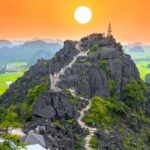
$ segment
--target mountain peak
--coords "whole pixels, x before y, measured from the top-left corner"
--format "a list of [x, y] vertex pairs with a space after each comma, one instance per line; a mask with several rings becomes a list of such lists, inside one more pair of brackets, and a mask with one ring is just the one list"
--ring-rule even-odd
[[[123, 126], [125, 131], [130, 130], [134, 133], [134, 128], [132, 128], [133, 123], [135, 125], [134, 118], [132, 121], [130, 115], [135, 113], [135, 109], [143, 109], [141, 105], [145, 106], [146, 99], [144, 95], [144, 84], [141, 82], [138, 70], [135, 65], [130, 56], [125, 54], [120, 43], [117, 43], [113, 36], [106, 37], [102, 34], [95, 33], [83, 38], [79, 41], [74, 41], [68, 40], [64, 42], [64, 47], [54, 55], [56, 56], [50, 60], [44, 60], [38, 61], [36, 65], [32, 66], [28, 72], [26, 72], [24, 76], [11, 85], [9, 90], [0, 98], [0, 105], [10, 108], [14, 104], [18, 104], [17, 111], [23, 122], [27, 126], [24, 126], [24, 131], [29, 132], [32, 130], [36, 133], [36, 132], [44, 134], [47, 145], [48, 148], [55, 149], [56, 147], [59, 149], [77, 149], [77, 145], [79, 145], [80, 149], [89, 149], [91, 140], [96, 137], [98, 140], [97, 147], [102, 141], [104, 149], [109, 145], [106, 139], [106, 134], [110, 137], [116, 137], [115, 142], [117, 146], [120, 145], [120, 149], [126, 149], [126, 147], [121, 143], [124, 142], [124, 134], [129, 135], [125, 132], [121, 133]], [[114, 138], [110, 138], [109, 143], [114, 142]], [[44, 126], [43, 131], [37, 130], [39, 128]], [[111, 149], [114, 145], [110, 144], [108, 149]], [[110, 124], [111, 131], [107, 128]], [[84, 144], [81, 139], [86, 139]], [[130, 125], [126, 126], [127, 121]], [[139, 125], [136, 119], [137, 127]], [[123, 138], [120, 142], [120, 136]], [[98, 131], [103, 130], [103, 133]], [[124, 117], [125, 121], [121, 119]]]

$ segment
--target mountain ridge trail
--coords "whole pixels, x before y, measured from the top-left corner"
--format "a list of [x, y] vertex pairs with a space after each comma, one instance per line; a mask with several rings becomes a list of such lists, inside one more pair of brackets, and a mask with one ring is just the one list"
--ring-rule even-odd
[[[51, 87], [50, 88], [51, 90], [60, 91], [62, 90], [57, 87], [57, 82], [61, 81], [60, 80], [60, 75], [63, 75], [64, 74], [66, 69], [70, 68], [74, 64], [78, 57], [83, 56], [87, 56], [87, 55], [89, 51], [82, 51], [82, 49], [80, 45], [80, 43], [77, 43], [75, 47], [77, 47], [75, 48], [81, 52], [75, 56], [74, 57], [72, 61], [66, 66], [59, 71], [61, 72], [56, 73], [53, 75], [50, 74]], [[85, 144], [84, 146], [86, 150], [93, 150], [90, 146], [90, 141], [91, 139], [94, 135], [97, 130], [96, 128], [93, 128], [86, 125], [82, 120], [84, 118], [85, 114], [85, 112], [89, 110], [91, 106], [91, 103], [89, 99], [87, 99], [85, 100], [89, 102], [89, 104], [87, 106], [80, 111], [80, 115], [78, 119], [77, 120], [78, 124], [80, 125], [82, 129], [87, 129], [89, 130], [89, 134], [85, 137]], [[71, 94], [74, 96], [76, 96], [76, 92], [75, 91], [70, 89]], [[84, 99], [83, 97], [82, 99]]]
[[97, 130], [97, 128], [93, 128], [86, 125], [82, 120], [84, 117], [86, 112], [90, 109], [91, 105], [91, 101], [90, 101], [87, 99], [85, 100], [89, 101], [89, 104], [84, 108], [80, 111], [80, 115], [78, 119], [77, 118], [78, 124], [82, 127], [80, 128], [87, 129], [89, 130], [89, 134], [85, 137], [85, 149], [88, 150], [93, 150], [90, 146], [90, 142], [92, 137], [93, 137]]
[[60, 75], [63, 75], [65, 73], [66, 69], [70, 68], [74, 64], [77, 59], [78, 58], [83, 56], [87, 56], [88, 52], [89, 51], [82, 51], [82, 49], [80, 45], [80, 42], [76, 44], [75, 48], [79, 51], [81, 52], [75, 56], [74, 57], [72, 61], [58, 72], [59, 73], [56, 73], [53, 75], [50, 74], [50, 77], [51, 85], [50, 89], [56, 91], [60, 91], [62, 90], [57, 87], [57, 82], [61, 81], [60, 80]]

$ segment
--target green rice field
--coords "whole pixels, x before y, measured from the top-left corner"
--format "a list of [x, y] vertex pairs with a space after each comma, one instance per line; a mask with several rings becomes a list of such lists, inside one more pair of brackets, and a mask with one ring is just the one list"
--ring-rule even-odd
[[18, 78], [22, 76], [24, 74], [22, 73], [14, 73], [12, 74], [0, 74], [0, 95], [4, 93], [9, 87], [9, 85], [7, 83], [16, 81], [17, 79]]
[[10, 84], [17, 80], [17, 79], [23, 75], [26, 70], [26, 62], [18, 62], [14, 63], [8, 63], [4, 65], [7, 65], [7, 68], [5, 73], [0, 74], [0, 95], [1, 95], [9, 88]]
[[[26, 63], [24, 62], [20, 62], [16, 63], [14, 63], [10, 64], [16, 67], [11, 68], [11, 67], [6, 71], [10, 73], [0, 74], [0, 95], [2, 95], [9, 87], [9, 85], [12, 81], [12, 83], [17, 80], [17, 79], [23, 75], [26, 70], [25, 65], [26, 67]], [[141, 79], [144, 80], [145, 80], [145, 78], [146, 74], [150, 74], [150, 68], [146, 67], [150, 64], [150, 61], [137, 61], [136, 64], [138, 69], [140, 73]], [[139, 58], [148, 58], [146, 57], [150, 56], [150, 52], [149, 55], [146, 55], [145, 53], [143, 54], [134, 54], [134, 57], [132, 54], [132, 58], [136, 59]]]
[[140, 73], [141, 78], [144, 80], [145, 80], [145, 78], [146, 74], [150, 74], [150, 68], [147, 67], [150, 63], [149, 61], [141, 61], [136, 63], [138, 69]]
[[150, 60], [150, 50], [148, 50], [143, 53], [129, 53], [127, 54], [131, 55], [132, 59], [135, 60], [148, 59]]

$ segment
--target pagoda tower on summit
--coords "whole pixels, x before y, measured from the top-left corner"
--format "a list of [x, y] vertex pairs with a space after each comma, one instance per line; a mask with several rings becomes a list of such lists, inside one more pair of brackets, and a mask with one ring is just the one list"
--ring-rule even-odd
[[112, 30], [111, 23], [109, 23], [108, 28], [108, 30], [107, 37], [111, 37], [112, 35]]

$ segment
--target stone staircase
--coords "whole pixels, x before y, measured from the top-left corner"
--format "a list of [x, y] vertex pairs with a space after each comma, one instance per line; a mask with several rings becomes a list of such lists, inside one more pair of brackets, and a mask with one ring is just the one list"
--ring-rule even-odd
[[[76, 47], [76, 49], [80, 51], [79, 54], [77, 54], [69, 64], [60, 70], [60, 72], [56, 73], [53, 75], [50, 74], [51, 85], [50, 89], [56, 91], [61, 91], [61, 89], [57, 87], [57, 84], [60, 80], [60, 76], [64, 74], [66, 70], [67, 69], [71, 67], [72, 67], [72, 66], [76, 61], [79, 57], [84, 57], [84, 56], [86, 57], [89, 51], [82, 51], [82, 46], [81, 48], [80, 43], [77, 43], [75, 47]], [[94, 128], [88, 126], [82, 121], [84, 116], [85, 116], [86, 111], [88, 111], [90, 109], [91, 103], [88, 99], [85, 100], [89, 102], [89, 104], [85, 107], [87, 108], [83, 108], [80, 112], [80, 115], [78, 119], [77, 118], [78, 123], [81, 127], [81, 128], [90, 130], [89, 131], [89, 136], [88, 134], [85, 138], [85, 149], [88, 150], [92, 150], [92, 148], [90, 148], [90, 141], [91, 139], [94, 135], [97, 130], [98, 129]], [[75, 96], [76, 93], [74, 89], [69, 89], [71, 93]]]
[[88, 126], [82, 121], [84, 116], [85, 116], [86, 111], [88, 111], [90, 109], [91, 103], [88, 99], [89, 103], [86, 107], [87, 108], [83, 108], [80, 112], [80, 115], [78, 119], [77, 118], [78, 123], [81, 127], [81, 128], [89, 130], [89, 136], [88, 134], [85, 138], [85, 149], [88, 150], [92, 150], [92, 148], [90, 146], [90, 141], [92, 137], [93, 137], [97, 130], [98, 129], [94, 128]]
[[72, 67], [75, 62], [76, 62], [77, 58], [85, 56], [87, 56], [88, 52], [89, 51], [82, 51], [82, 49], [79, 42], [78, 44], [77, 42], [76, 46], [75, 46], [78, 51], [80, 51], [80, 53], [75, 56], [74, 57], [72, 61], [66, 66], [59, 71], [61, 72], [56, 73], [53, 75], [50, 74], [51, 88], [49, 89], [56, 91], [60, 91], [62, 90], [57, 87], [57, 84], [60, 80], [60, 76], [64, 74], [67, 69]]

